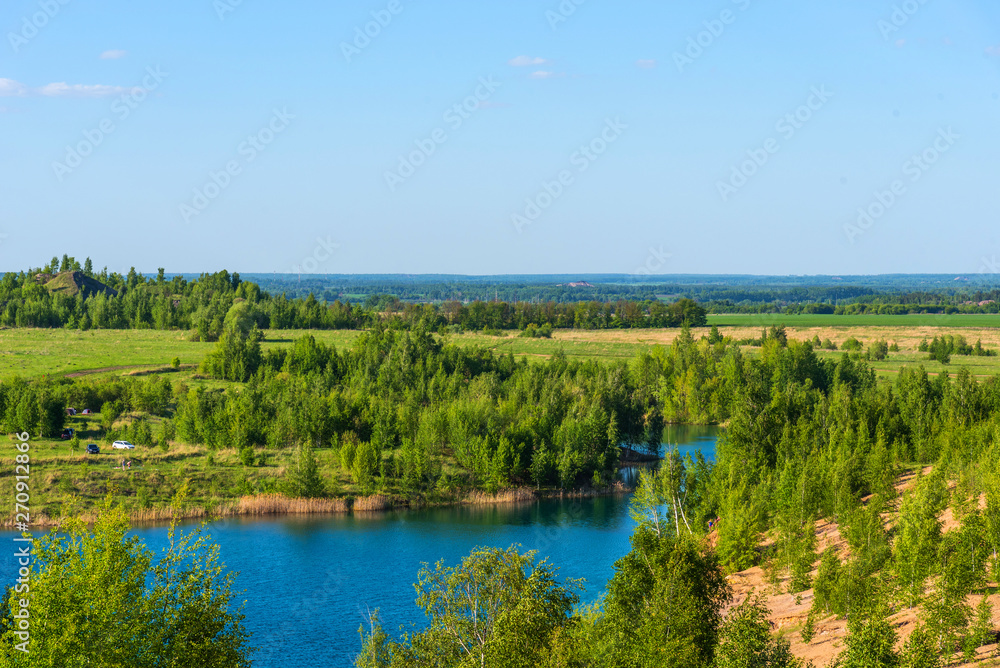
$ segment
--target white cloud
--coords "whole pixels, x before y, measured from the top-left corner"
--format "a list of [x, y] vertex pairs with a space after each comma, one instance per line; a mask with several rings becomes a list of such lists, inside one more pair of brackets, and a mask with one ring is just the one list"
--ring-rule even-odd
[[0, 78], [0, 97], [20, 97], [25, 96], [28, 92], [28, 88], [19, 82], [10, 79]]
[[646, 69], [651, 69], [656, 67], [657, 61], [653, 59], [641, 59], [636, 61], [636, 65], [641, 68]]
[[23, 97], [32, 96], [55, 97], [94, 98], [112, 96], [122, 94], [134, 89], [117, 86], [99, 85], [68, 84], [64, 82], [51, 83], [38, 88], [30, 88], [15, 80], [0, 78], [0, 97]]
[[117, 49], [113, 50], [108, 50], [104, 52], [100, 55], [100, 59], [118, 59], [123, 57], [128, 53], [124, 50], [120, 50]]
[[548, 64], [549, 60], [539, 57], [531, 57], [522, 55], [514, 58], [508, 61], [508, 65], [516, 67], [533, 66], [538, 66]]
[[51, 97], [81, 97], [85, 98], [104, 97], [122, 94], [130, 90], [119, 86], [97, 85], [88, 85], [76, 84], [70, 85], [63, 82], [58, 82], [45, 85], [37, 89], [37, 94], [42, 96]]
[[529, 78], [536, 79], [549, 79], [561, 77], [566, 76], [562, 73], [558, 73], [551, 71], [540, 70], [534, 72], [529, 75]]

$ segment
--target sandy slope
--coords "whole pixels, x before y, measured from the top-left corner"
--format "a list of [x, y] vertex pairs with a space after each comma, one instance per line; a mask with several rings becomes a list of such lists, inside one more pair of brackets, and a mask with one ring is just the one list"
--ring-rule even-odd
[[[774, 588], [766, 579], [763, 571], [759, 566], [728, 576], [734, 592], [734, 605], [738, 605], [753, 590], [765, 592], [771, 613], [771, 619], [775, 632], [787, 638], [795, 655], [813, 662], [818, 667], [828, 664], [843, 648], [843, 639], [847, 634], [847, 620], [831, 617], [815, 621], [815, 635], [810, 643], [803, 643], [800, 633], [813, 601], [813, 590], [809, 589], [797, 595], [775, 593]], [[816, 526], [818, 554], [831, 545], [837, 550], [842, 560], [847, 557], [849, 548], [835, 523], [821, 520]], [[900, 646], [912, 631], [917, 621], [917, 609], [899, 611], [890, 618], [899, 635]], [[977, 661], [966, 666], [1000, 666], [1000, 646], [993, 644], [980, 649]], [[989, 596], [993, 607], [994, 629], [1000, 629], [1000, 592]], [[957, 526], [950, 508], [942, 514], [945, 532]], [[911, 474], [900, 478], [896, 488], [902, 491], [909, 487], [914, 476]], [[787, 590], [787, 576], [778, 582], [782, 592]], [[979, 602], [980, 597], [976, 596], [969, 599], [973, 605]], [[715, 544], [715, 534], [709, 536], [710, 543]]]

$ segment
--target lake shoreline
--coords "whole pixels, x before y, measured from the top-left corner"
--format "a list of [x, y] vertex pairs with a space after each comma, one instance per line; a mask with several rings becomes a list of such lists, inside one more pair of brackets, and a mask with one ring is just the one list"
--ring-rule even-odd
[[[199, 520], [209, 522], [226, 519], [244, 518], [265, 518], [299, 516], [330, 516], [356, 514], [387, 513], [396, 511], [467, 506], [498, 506], [523, 504], [550, 500], [595, 498], [630, 494], [635, 490], [619, 480], [611, 485], [601, 488], [583, 488], [568, 490], [521, 487], [490, 494], [475, 490], [459, 499], [443, 501], [425, 502], [415, 499], [379, 494], [355, 498], [347, 497], [328, 499], [324, 498], [310, 499], [289, 497], [279, 494], [255, 495], [241, 497], [220, 508], [191, 507], [175, 512], [175, 508], [158, 508], [127, 512], [129, 523], [134, 526], [152, 526]], [[31, 522], [30, 529], [51, 529], [60, 527], [69, 517], [54, 518], [40, 516]], [[77, 517], [92, 524], [97, 517], [88, 511]], [[4, 529], [14, 529], [17, 522], [9, 518], [1, 524]]]

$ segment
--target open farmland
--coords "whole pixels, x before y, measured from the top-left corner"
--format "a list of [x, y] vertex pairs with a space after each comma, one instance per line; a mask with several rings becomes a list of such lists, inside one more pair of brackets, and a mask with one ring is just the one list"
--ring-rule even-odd
[[[16, 376], [115, 374], [138, 373], [168, 366], [176, 356], [184, 369], [194, 369], [216, 344], [189, 341], [188, 332], [145, 330], [92, 330], [87, 332], [59, 329], [0, 329], [0, 378]], [[883, 316], [870, 316], [873, 325], [856, 324], [865, 317], [803, 316], [736, 326], [718, 325], [721, 333], [737, 340], [757, 338], [766, 323], [785, 324], [788, 337], [796, 340], [829, 339], [840, 347], [851, 336], [866, 346], [879, 339], [898, 344], [900, 351], [872, 365], [882, 378], [890, 378], [906, 365], [922, 365], [931, 373], [968, 367], [977, 378], [1000, 373], [1000, 357], [953, 357], [949, 366], [930, 360], [916, 349], [922, 340], [944, 335], [964, 336], [971, 345], [979, 339], [986, 348], [1000, 351], [1000, 328], [982, 326], [980, 316], [953, 316], [973, 319], [976, 325], [878, 324]], [[448, 334], [444, 340], [463, 346], [479, 346], [529, 359], [547, 357], [561, 350], [568, 358], [602, 361], [626, 360], [657, 345], [669, 345], [681, 334], [679, 329], [635, 329], [631, 330], [556, 330], [551, 338], [525, 338], [512, 331], [499, 336], [478, 333]], [[309, 333], [319, 341], [342, 348], [349, 347], [361, 333], [355, 330], [268, 330], [262, 348], [289, 346], [296, 338]], [[818, 324], [809, 318], [841, 318], [849, 324], [840, 325]], [[818, 350], [819, 357], [839, 357], [843, 352]], [[691, 330], [696, 338], [708, 334], [709, 327]], [[897, 321], [910, 316], [886, 316]]]

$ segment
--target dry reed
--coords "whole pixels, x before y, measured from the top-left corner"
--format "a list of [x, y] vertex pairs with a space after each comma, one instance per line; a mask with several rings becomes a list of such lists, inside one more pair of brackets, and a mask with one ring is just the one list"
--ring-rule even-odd
[[463, 499], [462, 503], [473, 505], [498, 505], [520, 503], [527, 502], [535, 500], [536, 496], [534, 490], [522, 487], [520, 488], [502, 490], [494, 494], [490, 494], [480, 491], [472, 491]]
[[366, 497], [361, 497], [355, 500], [353, 506], [353, 511], [375, 512], [388, 510], [393, 507], [390, 497], [384, 495], [377, 494]]

